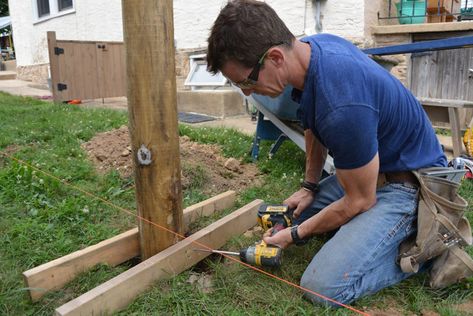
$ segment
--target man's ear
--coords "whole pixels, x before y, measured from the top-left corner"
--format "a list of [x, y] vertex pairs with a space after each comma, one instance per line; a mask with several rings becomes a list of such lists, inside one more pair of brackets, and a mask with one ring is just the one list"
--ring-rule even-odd
[[280, 67], [284, 64], [285, 60], [285, 53], [281, 48], [277, 47], [272, 47], [274, 48], [271, 48], [267, 55], [267, 59], [272, 61], [271, 62], [278, 68]]

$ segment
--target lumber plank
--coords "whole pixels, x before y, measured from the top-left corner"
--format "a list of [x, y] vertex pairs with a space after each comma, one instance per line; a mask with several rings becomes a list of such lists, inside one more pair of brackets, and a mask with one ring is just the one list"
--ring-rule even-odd
[[457, 108], [450, 108], [448, 109], [450, 120], [452, 137], [453, 151], [454, 157], [459, 157], [462, 152], [462, 139], [459, 120], [459, 109]]
[[452, 108], [471, 108], [473, 107], [473, 103], [472, 101], [464, 100], [442, 99], [428, 98], [419, 98], [419, 101], [422, 105], [433, 106]]
[[374, 26], [371, 28], [372, 34], [376, 35], [397, 34], [422, 33], [439, 32], [443, 32], [464, 31], [473, 30], [473, 21], [465, 21], [461, 23], [432, 23], [416, 24], [392, 25]]
[[201, 217], [208, 216], [217, 211], [223, 210], [228, 208], [233, 207], [236, 197], [236, 191], [228, 191], [223, 193], [188, 207], [183, 212], [183, 220], [184, 230], [187, 231], [190, 224], [196, 220]]
[[111, 314], [127, 306], [138, 295], [144, 292], [156, 281], [171, 278], [194, 265], [210, 254], [193, 250], [202, 247], [198, 243], [203, 244], [214, 249], [222, 247], [231, 237], [241, 234], [256, 224], [256, 216], [258, 208], [264, 201], [256, 200], [243, 207], [185, 239], [168, 248], [116, 277], [108, 281], [75, 299], [55, 309], [55, 315], [94, 315]]
[[[50, 291], [62, 288], [66, 284], [72, 280], [79, 274], [87, 270], [100, 263], [103, 263], [112, 266], [118, 265], [139, 255], [140, 253], [138, 228], [135, 228], [99, 243], [54, 260], [24, 272], [23, 273], [24, 282], [29, 291], [30, 298], [34, 302], [38, 300]], [[183, 212], [183, 218], [184, 230], [187, 231], [190, 224], [201, 217], [210, 215], [214, 212], [233, 207], [236, 196], [236, 191], [228, 191], [188, 207]]]

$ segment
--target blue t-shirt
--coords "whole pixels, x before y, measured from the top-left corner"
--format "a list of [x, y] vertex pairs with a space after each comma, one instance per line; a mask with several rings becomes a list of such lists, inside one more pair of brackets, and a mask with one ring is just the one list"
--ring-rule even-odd
[[301, 120], [306, 130], [310, 128], [318, 139], [332, 154], [336, 168], [345, 169], [353, 169], [363, 166], [372, 160], [378, 151], [380, 162], [380, 172], [406, 171], [433, 166], [446, 166], [447, 161], [428, 118], [423, 109], [411, 92], [403, 86], [401, 82], [348, 41], [332, 35], [322, 34], [304, 38], [302, 41], [311, 44], [311, 57], [302, 92], [294, 91], [295, 95], [299, 94]]

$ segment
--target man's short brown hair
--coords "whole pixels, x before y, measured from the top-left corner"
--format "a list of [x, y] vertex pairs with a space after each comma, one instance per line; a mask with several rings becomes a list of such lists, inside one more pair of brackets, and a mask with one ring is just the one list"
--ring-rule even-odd
[[253, 68], [257, 63], [260, 57], [272, 46], [282, 43], [288, 47], [292, 47], [294, 36], [272, 8], [264, 2], [252, 0], [232, 0], [222, 9], [213, 26], [208, 41], [207, 62], [209, 71], [216, 74], [228, 60], [236, 61], [249, 68]]

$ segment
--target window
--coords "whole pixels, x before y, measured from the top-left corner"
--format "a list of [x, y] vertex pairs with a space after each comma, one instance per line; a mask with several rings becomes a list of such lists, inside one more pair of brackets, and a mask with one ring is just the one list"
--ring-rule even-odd
[[37, 0], [38, 18], [46, 16], [50, 14], [50, 11], [49, 0]]
[[218, 87], [225, 86], [227, 83], [227, 79], [220, 72], [215, 75], [212, 74], [207, 71], [207, 64], [205, 60], [206, 54], [200, 54], [198, 55], [193, 55], [189, 56], [190, 70], [184, 84], [186, 86], [190, 86], [192, 90], [201, 89], [214, 89]]
[[69, 13], [74, 12], [74, 0], [33, 0], [33, 8], [34, 18], [39, 22], [46, 20]]
[[73, 1], [71, 0], [58, 0], [58, 10], [61, 11], [72, 8], [73, 6]]

